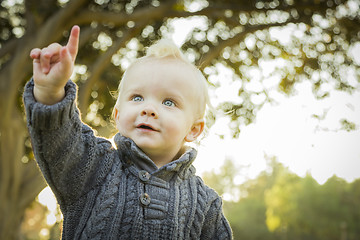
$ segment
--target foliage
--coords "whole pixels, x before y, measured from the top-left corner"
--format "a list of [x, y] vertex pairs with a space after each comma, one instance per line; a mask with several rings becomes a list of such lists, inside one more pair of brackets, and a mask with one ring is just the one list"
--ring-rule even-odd
[[40, 203], [39, 201], [33, 201], [33, 203], [26, 209], [23, 222], [21, 227], [21, 231], [24, 239], [29, 240], [57, 240], [61, 239], [62, 220], [61, 216], [57, 216], [57, 221], [49, 224], [47, 221], [51, 215], [48, 208]]
[[244, 194], [238, 200], [224, 201], [224, 211], [232, 227], [236, 239], [308, 239], [317, 240], [340, 239], [356, 239], [360, 238], [359, 227], [360, 214], [359, 210], [360, 178], [351, 183], [335, 176], [331, 177], [322, 185], [318, 184], [309, 173], [304, 177], [300, 177], [291, 172], [274, 158], [268, 158], [268, 169], [262, 172], [254, 179], [249, 179], [240, 185], [232, 184], [230, 190], [227, 184], [223, 186], [213, 179], [226, 175], [233, 178], [239, 174], [234, 174], [234, 168], [227, 174], [229, 168], [223, 167], [219, 173], [212, 172], [206, 176], [213, 176], [212, 179], [204, 178], [207, 183], [220, 193], [225, 189], [227, 193], [240, 191]]
[[[183, 41], [182, 47], [189, 59], [199, 66], [207, 77], [212, 90], [222, 85], [223, 80], [216, 77], [220, 67], [230, 68], [232, 73], [230, 77], [233, 81], [237, 94], [236, 100], [223, 100], [215, 107], [232, 120], [231, 128], [235, 137], [240, 133], [241, 126], [252, 122], [260, 108], [267, 102], [275, 102], [277, 93], [294, 94], [296, 83], [303, 81], [311, 82], [315, 96], [322, 99], [330, 94], [331, 88], [351, 93], [358, 90], [359, 64], [351, 50], [359, 46], [360, 13], [359, 8], [359, 0], [271, 0], [267, 1], [225, 0], [166, 0], [162, 1], [154, 0], [3, 0], [0, 4], [0, 119], [0, 202], [0, 239], [15, 239], [25, 210], [45, 185], [33, 160], [31, 145], [26, 132], [21, 105], [21, 94], [24, 83], [31, 77], [31, 62], [28, 56], [31, 49], [35, 47], [44, 47], [53, 42], [65, 43], [72, 25], [77, 24], [81, 27], [80, 46], [76, 69], [73, 79], [79, 86], [78, 102], [85, 121], [97, 130], [100, 135], [107, 136], [111, 135], [113, 128], [109, 122], [114, 101], [111, 93], [116, 90], [124, 70], [133, 59], [144, 54], [143, 49], [161, 37], [165, 37], [173, 32], [174, 20], [185, 19], [197, 22]], [[342, 124], [343, 128], [350, 131], [357, 128], [356, 124], [343, 119]]]

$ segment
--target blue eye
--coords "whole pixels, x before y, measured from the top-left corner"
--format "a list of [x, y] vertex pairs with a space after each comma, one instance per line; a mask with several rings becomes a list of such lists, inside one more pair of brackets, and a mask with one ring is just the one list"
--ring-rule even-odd
[[166, 106], [172, 107], [176, 105], [175, 104], [172, 100], [166, 100], [162, 103]]
[[138, 102], [143, 101], [143, 97], [138, 95], [132, 97], [132, 101]]

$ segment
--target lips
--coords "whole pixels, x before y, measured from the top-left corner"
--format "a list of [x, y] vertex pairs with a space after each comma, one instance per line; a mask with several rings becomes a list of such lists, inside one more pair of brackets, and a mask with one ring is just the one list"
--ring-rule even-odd
[[138, 129], [146, 130], [151, 131], [158, 131], [158, 130], [149, 124], [142, 123], [140, 124], [139, 124], [135, 127]]

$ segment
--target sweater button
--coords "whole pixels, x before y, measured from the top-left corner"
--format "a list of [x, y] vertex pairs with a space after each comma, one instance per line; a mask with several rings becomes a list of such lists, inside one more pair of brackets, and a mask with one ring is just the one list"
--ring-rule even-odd
[[140, 171], [139, 172], [139, 177], [141, 181], [145, 182], [149, 181], [149, 180], [151, 176], [147, 171], [142, 170]]
[[142, 205], [147, 206], [150, 204], [151, 200], [150, 196], [146, 193], [142, 194], [140, 196], [140, 201]]

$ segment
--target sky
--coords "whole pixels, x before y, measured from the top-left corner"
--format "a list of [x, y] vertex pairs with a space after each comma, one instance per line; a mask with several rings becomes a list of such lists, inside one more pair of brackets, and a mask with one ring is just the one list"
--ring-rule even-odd
[[[295, 173], [303, 177], [308, 172], [321, 184], [334, 174], [350, 182], [360, 177], [360, 129], [352, 131], [341, 130], [340, 120], [344, 118], [352, 122], [360, 123], [360, 92], [350, 95], [339, 92], [333, 92], [330, 97], [322, 101], [317, 100], [313, 97], [310, 84], [303, 83], [298, 88], [298, 95], [291, 97], [283, 97], [276, 105], [266, 104], [257, 114], [255, 122], [242, 128], [239, 138], [233, 139], [229, 133], [228, 122], [227, 118], [220, 118], [210, 130], [209, 134], [203, 139], [198, 148], [199, 153], [195, 164], [198, 173], [219, 169], [225, 159], [230, 158], [239, 166], [247, 166], [246, 178], [254, 178], [266, 168], [266, 161], [264, 156], [276, 156], [278, 160]], [[318, 120], [311, 115], [320, 114], [327, 108], [327, 114], [324, 120]], [[222, 134], [226, 134], [224, 141], [218, 137]]]

